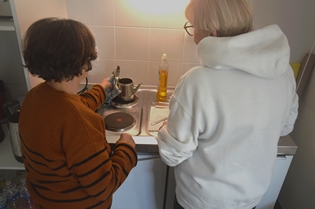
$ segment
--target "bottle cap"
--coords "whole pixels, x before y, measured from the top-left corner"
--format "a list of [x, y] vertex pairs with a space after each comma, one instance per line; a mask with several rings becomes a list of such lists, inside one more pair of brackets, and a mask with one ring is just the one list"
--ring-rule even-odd
[[161, 61], [162, 59], [162, 61], [167, 59], [167, 54], [164, 53], [162, 56]]

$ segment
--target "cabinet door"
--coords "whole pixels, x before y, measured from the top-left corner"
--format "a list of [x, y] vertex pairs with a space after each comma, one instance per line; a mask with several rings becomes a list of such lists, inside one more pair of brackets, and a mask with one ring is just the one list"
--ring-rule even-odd
[[[263, 198], [256, 208], [257, 209], [273, 209], [279, 194], [281, 188], [288, 170], [292, 160], [293, 156], [289, 155], [284, 155], [286, 156], [278, 156], [276, 162], [272, 179], [271, 183]], [[175, 193], [175, 183], [174, 172], [173, 168], [170, 168], [168, 174], [168, 180], [166, 196], [166, 209], [173, 209], [173, 204]]]
[[168, 170], [167, 175], [166, 195], [165, 196], [165, 209], [171, 209], [175, 208], [173, 206], [175, 195], [175, 188], [176, 184], [174, 174], [174, 167], [168, 167], [167, 170]]
[[282, 156], [278, 156], [276, 162], [275, 166], [271, 183], [268, 189], [263, 198], [256, 208], [257, 209], [273, 209], [277, 199], [283, 183], [293, 157], [292, 155], [286, 155]]
[[166, 176], [166, 169], [167, 167], [162, 161], [158, 155], [138, 155], [138, 163], [136, 167], [132, 170], [126, 180], [118, 190], [114, 193], [113, 198], [113, 203], [111, 209], [124, 209], [128, 208], [137, 209], [162, 209], [163, 207]]

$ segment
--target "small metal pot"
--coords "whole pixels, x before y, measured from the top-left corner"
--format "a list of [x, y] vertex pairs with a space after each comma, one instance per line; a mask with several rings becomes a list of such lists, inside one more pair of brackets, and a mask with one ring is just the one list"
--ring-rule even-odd
[[134, 98], [135, 93], [137, 92], [142, 83], [138, 84], [135, 88], [132, 79], [128, 78], [120, 78], [118, 82], [118, 85], [120, 92], [121, 90], [120, 97], [123, 101], [132, 101]]

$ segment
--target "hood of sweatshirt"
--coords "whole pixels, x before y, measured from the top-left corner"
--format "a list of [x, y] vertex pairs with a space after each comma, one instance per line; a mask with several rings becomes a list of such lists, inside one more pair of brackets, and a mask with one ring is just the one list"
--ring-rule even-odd
[[271, 25], [264, 28], [252, 31], [248, 33], [232, 37], [207, 37], [201, 40], [197, 47], [197, 53], [202, 65], [215, 69], [230, 69], [232, 68], [244, 71], [258, 77], [273, 79], [280, 76], [289, 68], [290, 50], [286, 36], [277, 25]]

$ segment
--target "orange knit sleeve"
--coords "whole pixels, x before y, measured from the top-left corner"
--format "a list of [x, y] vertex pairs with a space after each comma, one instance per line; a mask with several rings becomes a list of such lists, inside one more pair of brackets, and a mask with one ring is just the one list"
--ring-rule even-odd
[[104, 103], [106, 96], [105, 89], [100, 85], [95, 85], [89, 90], [81, 94], [80, 97], [81, 102], [94, 111], [98, 108]]

